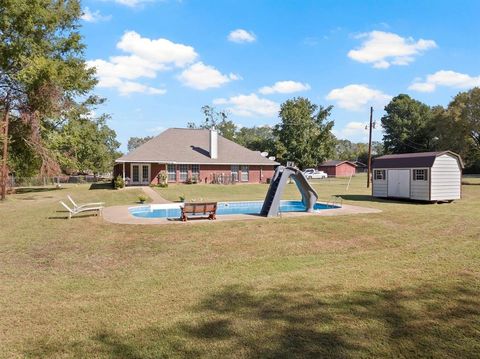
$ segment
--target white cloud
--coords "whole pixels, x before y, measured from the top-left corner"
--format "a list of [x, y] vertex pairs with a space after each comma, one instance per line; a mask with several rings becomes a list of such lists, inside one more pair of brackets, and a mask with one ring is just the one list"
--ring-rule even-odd
[[145, 60], [155, 64], [166, 65], [174, 65], [178, 67], [182, 67], [194, 61], [198, 56], [193, 47], [172, 42], [169, 40], [162, 38], [152, 40], [148, 38], [142, 37], [134, 31], [129, 31], [124, 34], [116, 47], [128, 53], [131, 53]]
[[238, 80], [240, 76], [233, 74], [225, 75], [212, 66], [206, 65], [201, 62], [197, 62], [186, 69], [179, 75], [179, 79], [184, 85], [195, 89], [202, 90], [219, 87], [233, 80]]
[[112, 0], [116, 3], [130, 7], [138, 7], [143, 5], [147, 3], [153, 2], [156, 0]]
[[357, 38], [365, 39], [360, 47], [349, 51], [347, 56], [356, 61], [363, 63], [371, 63], [376, 68], [387, 68], [393, 65], [407, 65], [415, 60], [415, 56], [419, 55], [425, 51], [437, 47], [436, 41], [420, 39], [416, 42], [412, 37], [405, 38], [391, 32], [373, 31], [372, 32], [360, 34]]
[[369, 106], [383, 106], [393, 97], [378, 90], [370, 88], [366, 85], [360, 84], [351, 84], [342, 88], [332, 89], [326, 97], [327, 100], [332, 100], [337, 102], [338, 107], [354, 111], [360, 111]]
[[95, 23], [103, 21], [107, 21], [111, 19], [111, 15], [107, 15], [105, 16], [101, 14], [99, 10], [93, 11], [90, 10], [89, 7], [85, 7], [82, 14], [81, 19], [87, 22]]
[[216, 105], [226, 105], [228, 110], [233, 114], [244, 117], [272, 117], [278, 114], [280, 107], [276, 102], [259, 97], [253, 93], [248, 95], [239, 95], [231, 97], [227, 99], [223, 98], [216, 99], [212, 102]]
[[125, 33], [117, 44], [117, 47], [127, 53], [127, 55], [117, 56], [112, 56], [107, 60], [99, 59], [88, 61], [86, 65], [96, 68], [99, 87], [116, 88], [122, 95], [133, 93], [160, 94], [164, 94], [166, 90], [143, 85], [137, 82], [125, 80], [134, 80], [140, 78], [148, 78], [152, 79], [156, 78], [158, 72], [167, 70], [173, 67], [183, 67], [194, 61], [198, 56], [193, 47], [172, 42], [166, 39], [151, 39], [142, 37], [136, 32], [131, 31]]
[[260, 94], [264, 94], [283, 93], [281, 94], [298, 92], [302, 91], [306, 91], [310, 89], [310, 85], [306, 83], [297, 82], [293, 81], [278, 81], [272, 86], [266, 86], [259, 89]]
[[431, 92], [435, 91], [438, 86], [442, 86], [461, 89], [466, 89], [477, 86], [480, 86], [480, 76], [474, 77], [470, 75], [448, 70], [440, 70], [433, 74], [428, 75], [424, 82], [420, 79], [416, 79], [409, 87], [410, 90], [421, 92]]
[[256, 41], [256, 37], [254, 33], [252, 32], [247, 31], [243, 29], [237, 29], [232, 31], [231, 31], [228, 36], [228, 40], [232, 42], [241, 43], [247, 43]]
[[365, 127], [365, 123], [352, 121], [352, 122], [347, 123], [347, 125], [342, 129], [340, 131], [336, 130], [332, 131], [336, 137], [341, 139], [346, 138], [351, 138], [360, 136], [364, 136], [366, 133]]

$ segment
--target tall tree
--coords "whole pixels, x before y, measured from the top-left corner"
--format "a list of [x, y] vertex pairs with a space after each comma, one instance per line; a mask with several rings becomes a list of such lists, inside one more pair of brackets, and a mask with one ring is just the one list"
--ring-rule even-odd
[[461, 92], [455, 96], [446, 109], [443, 109], [440, 105], [434, 108], [435, 133], [438, 138], [437, 148], [441, 150], [451, 150], [461, 155], [467, 166], [476, 166], [480, 169], [480, 88], [477, 87], [465, 92]]
[[432, 112], [430, 107], [416, 100], [405, 94], [400, 94], [392, 99], [385, 109], [386, 114], [380, 119], [385, 133], [383, 138], [385, 152], [392, 153], [421, 152], [433, 149], [435, 145], [432, 117]]
[[152, 139], [153, 139], [153, 136], [148, 136], [144, 137], [130, 137], [128, 141], [127, 148], [129, 152], [133, 151], [133, 150]]
[[64, 173], [72, 173], [76, 172], [97, 174], [109, 172], [113, 166], [115, 159], [120, 155], [117, 151], [120, 145], [116, 138], [116, 132], [107, 126], [106, 120], [109, 118], [103, 114], [99, 119], [89, 118], [76, 118], [69, 121], [57, 131], [51, 134], [49, 141], [52, 150], [56, 153], [58, 161]]
[[333, 106], [324, 107], [313, 104], [309, 99], [301, 97], [288, 100], [281, 105], [281, 109], [279, 114], [281, 121], [275, 128], [275, 133], [283, 147], [279, 156], [282, 161], [292, 161], [301, 168], [314, 166], [328, 158], [333, 154], [335, 143], [335, 138], [331, 131], [335, 122], [328, 120]]
[[216, 110], [213, 106], [204, 105], [201, 109], [205, 117], [203, 122], [198, 125], [194, 122], [189, 122], [186, 127], [193, 128], [210, 129], [215, 128], [221, 136], [231, 140], [234, 140], [236, 132], [236, 126], [234, 122], [228, 119], [228, 115], [227, 111], [223, 110]]
[[243, 127], [238, 130], [235, 135], [235, 141], [241, 145], [253, 151], [268, 152], [270, 156], [277, 156], [276, 152], [278, 145], [278, 139], [275, 135], [272, 127], [268, 126], [256, 126], [252, 127]]
[[42, 163], [41, 170], [46, 173], [56, 170], [56, 164], [44, 143], [43, 131], [57, 125], [56, 120], [62, 118], [61, 114], [68, 111], [78, 96], [86, 96], [95, 84], [94, 70], [86, 67], [83, 55], [84, 46], [78, 31], [78, 21], [81, 14], [81, 8], [78, 0], [3, 0], [0, 10], [0, 110], [3, 122], [3, 151], [1, 183], [2, 199], [5, 198], [8, 173], [7, 165], [8, 155], [8, 132], [10, 119], [24, 122], [30, 130], [20, 137], [35, 149]]

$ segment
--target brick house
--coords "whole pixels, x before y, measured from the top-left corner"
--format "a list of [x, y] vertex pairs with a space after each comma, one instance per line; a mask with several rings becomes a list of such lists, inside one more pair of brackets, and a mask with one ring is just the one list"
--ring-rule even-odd
[[318, 169], [327, 173], [329, 177], [348, 177], [352, 175], [355, 175], [356, 171], [356, 166], [353, 162], [347, 161], [331, 160], [325, 162], [318, 166]]
[[214, 130], [175, 128], [170, 128], [160, 134], [129, 153], [117, 159], [114, 166], [114, 177], [121, 176], [126, 179], [129, 185], [139, 185], [158, 184], [158, 176], [161, 171], [167, 172], [169, 183], [183, 183], [190, 179], [195, 178], [200, 182], [207, 183], [226, 182], [251, 183], [264, 183], [273, 176], [274, 170], [278, 163], [261, 155], [260, 151], [252, 151], [221, 136]]

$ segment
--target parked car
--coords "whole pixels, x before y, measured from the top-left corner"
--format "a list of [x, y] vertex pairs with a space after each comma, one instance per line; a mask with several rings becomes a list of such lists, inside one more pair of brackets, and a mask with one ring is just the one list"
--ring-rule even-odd
[[307, 169], [306, 168], [303, 172], [304, 176], [308, 179], [323, 179], [328, 177], [327, 173], [326, 173], [323, 171], [319, 171], [315, 169], [311, 168]]

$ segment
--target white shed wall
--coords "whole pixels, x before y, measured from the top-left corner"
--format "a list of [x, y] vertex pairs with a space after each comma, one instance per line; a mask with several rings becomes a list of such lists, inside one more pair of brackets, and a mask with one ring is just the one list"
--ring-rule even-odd
[[461, 198], [461, 168], [457, 158], [448, 154], [444, 154], [444, 155], [437, 157], [431, 169], [431, 201], [444, 200], [452, 200]]
[[428, 172], [428, 180], [426, 181], [414, 181], [413, 178], [413, 168], [410, 173], [411, 193], [411, 199], [422, 200], [426, 200], [427, 202], [430, 198], [429, 194], [430, 188], [430, 182], [431, 178], [430, 173], [430, 168], [414, 168], [417, 169], [426, 169]]
[[373, 171], [376, 170], [384, 170], [388, 171], [385, 169], [377, 168], [372, 171], [373, 180], [372, 181], [372, 195], [375, 197], [388, 197], [388, 183], [387, 179], [381, 180], [375, 180], [374, 178]]

